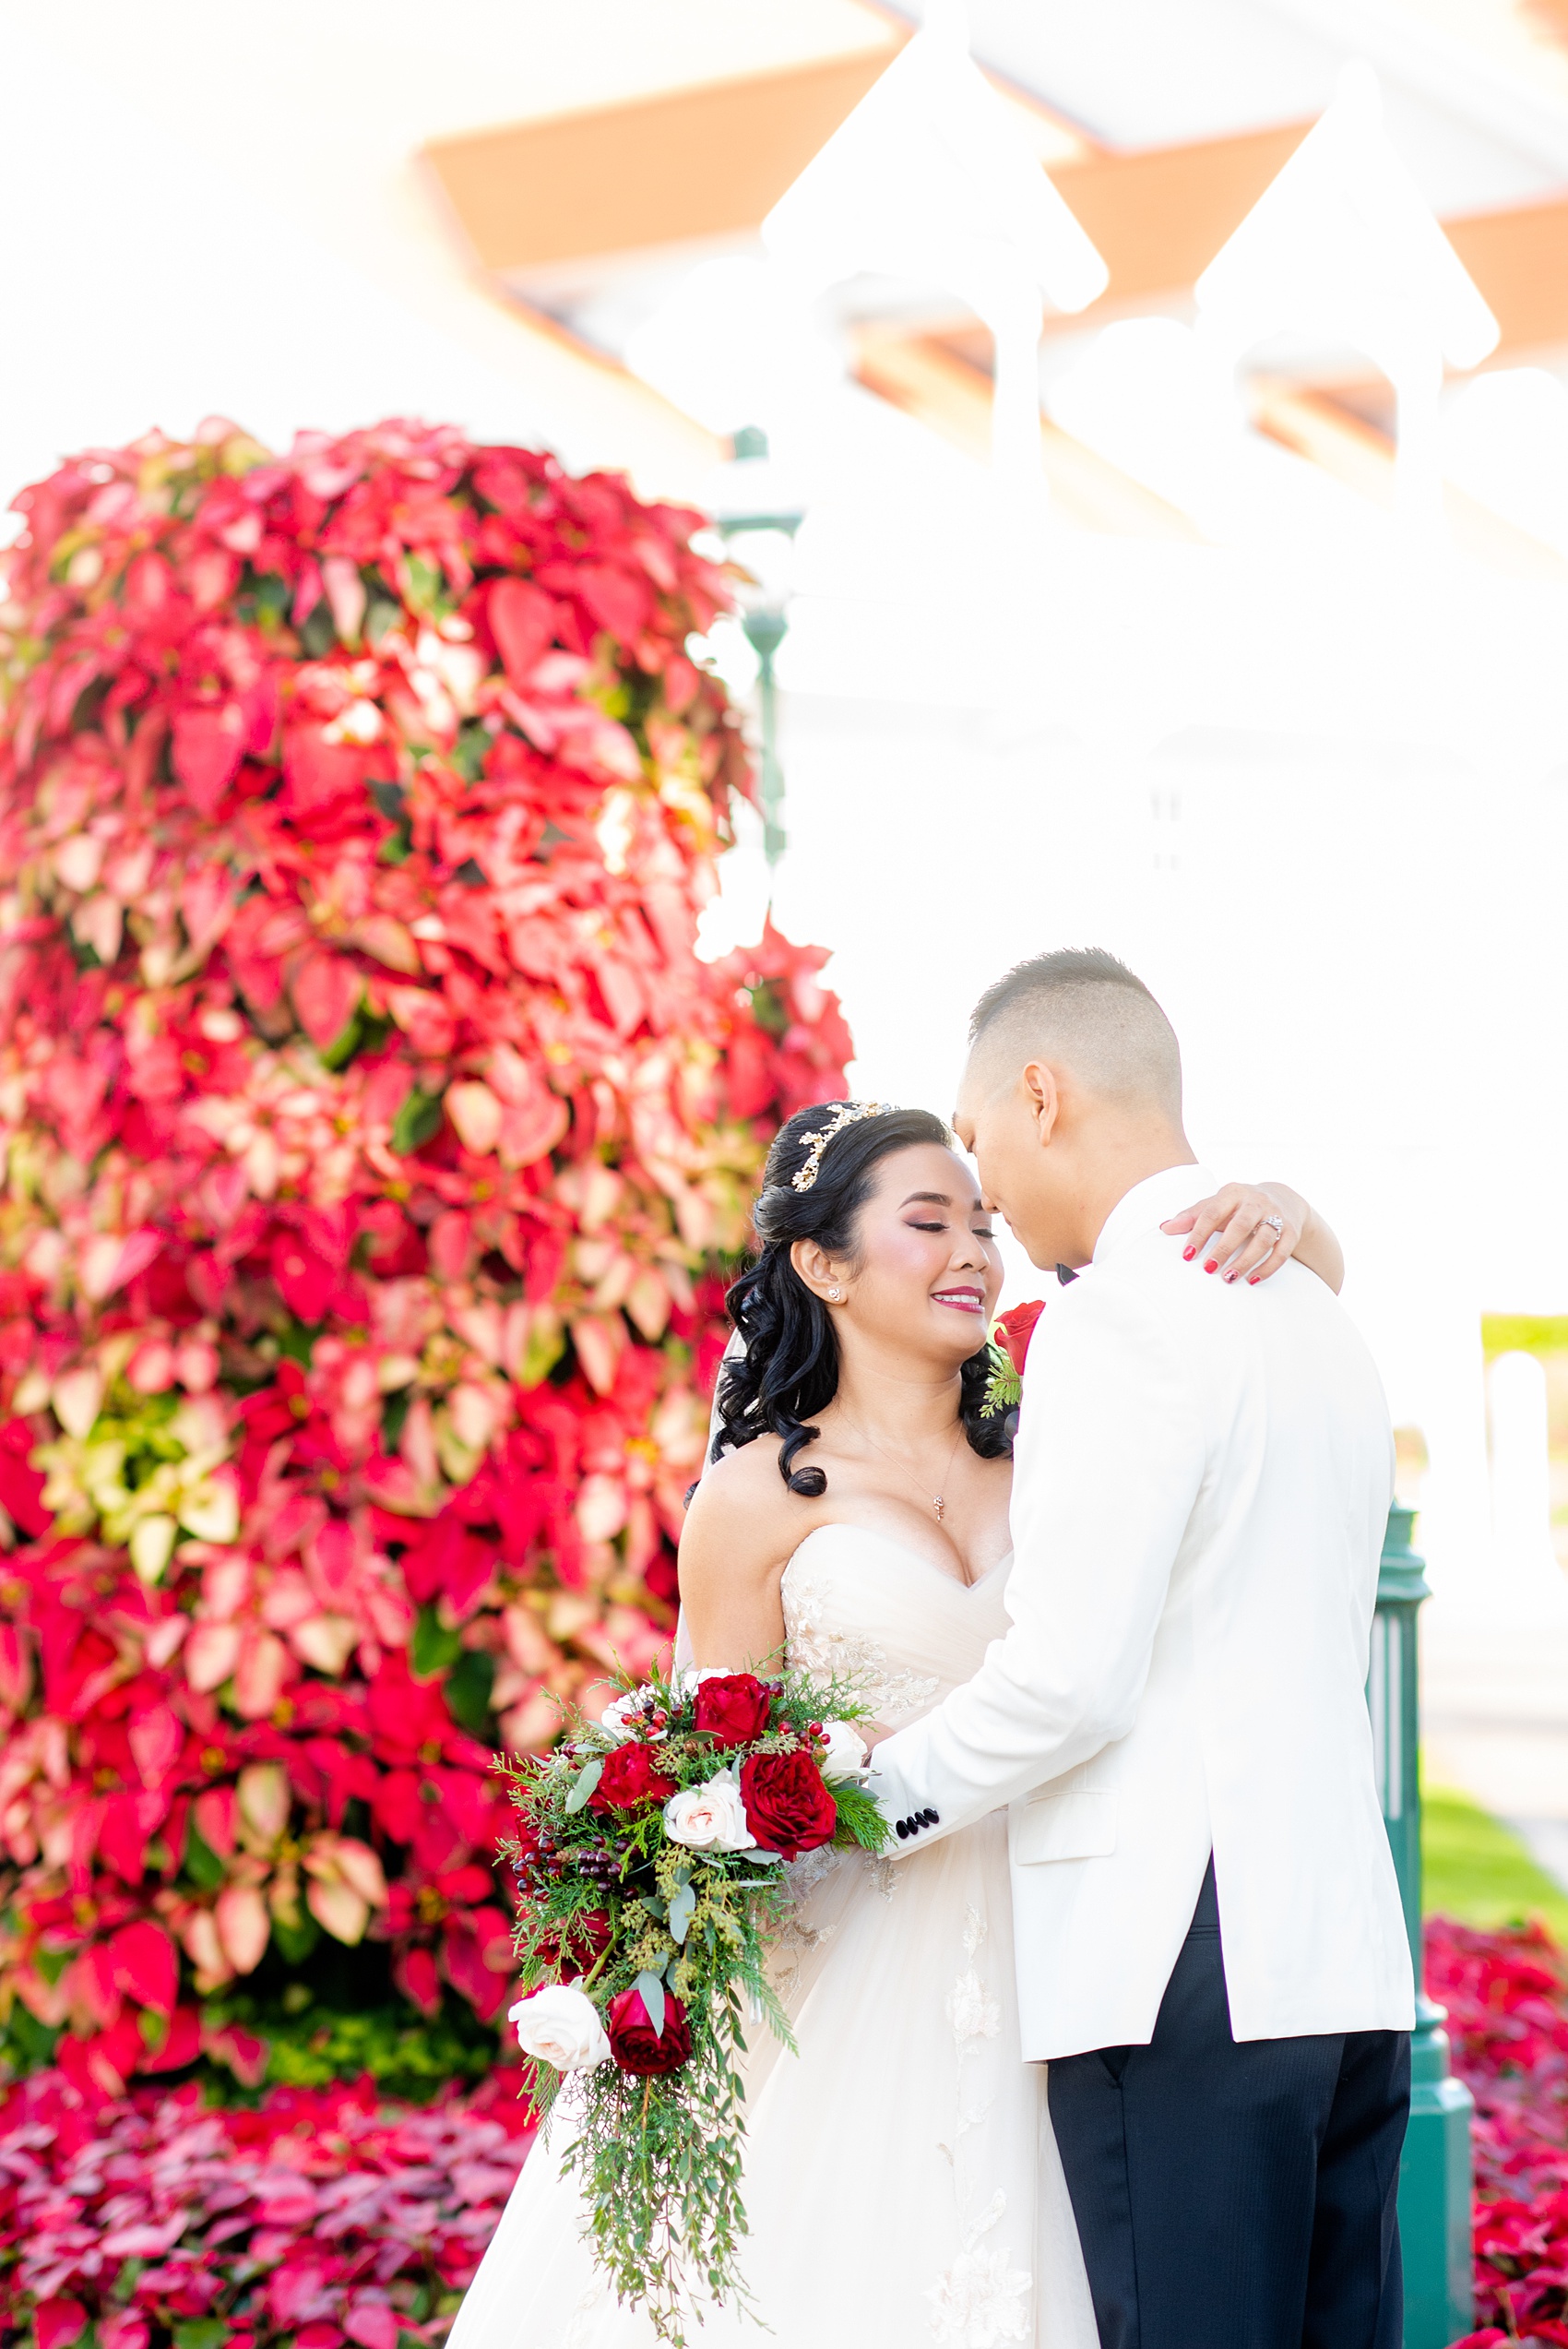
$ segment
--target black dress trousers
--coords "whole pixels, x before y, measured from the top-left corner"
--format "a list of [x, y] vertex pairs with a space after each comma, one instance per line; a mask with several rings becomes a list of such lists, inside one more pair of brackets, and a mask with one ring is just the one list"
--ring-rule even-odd
[[1409, 2034], [1383, 2031], [1237, 2043], [1231, 2037], [1212, 1860], [1148, 2045], [1100, 2050], [1050, 2063], [1048, 2101], [1087, 2263], [1101, 2349], [1401, 2349], [1402, 2283], [1396, 2206], [1398, 2167], [1409, 2105]]

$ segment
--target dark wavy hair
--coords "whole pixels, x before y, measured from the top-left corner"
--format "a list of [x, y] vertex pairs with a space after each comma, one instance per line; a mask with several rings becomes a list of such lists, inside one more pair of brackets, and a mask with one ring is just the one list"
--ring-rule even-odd
[[[952, 1137], [939, 1117], [921, 1110], [894, 1110], [846, 1126], [821, 1152], [815, 1184], [801, 1192], [790, 1180], [807, 1161], [810, 1136], [820, 1131], [844, 1103], [826, 1103], [798, 1112], [781, 1129], [771, 1147], [753, 1215], [759, 1253], [727, 1292], [727, 1309], [747, 1349], [723, 1364], [718, 1391], [719, 1419], [711, 1458], [770, 1434], [781, 1437], [778, 1471], [791, 1492], [815, 1498], [826, 1489], [826, 1475], [819, 1466], [794, 1466], [798, 1455], [821, 1431], [808, 1421], [832, 1401], [838, 1385], [838, 1350], [831, 1313], [798, 1275], [790, 1257], [792, 1242], [810, 1238], [829, 1253], [854, 1260], [859, 1212], [871, 1193], [876, 1165], [896, 1151], [924, 1143], [952, 1149]], [[970, 1448], [984, 1459], [1011, 1454], [1010, 1415], [986, 1412], [983, 1398], [990, 1369], [983, 1344], [961, 1367], [960, 1415]]]

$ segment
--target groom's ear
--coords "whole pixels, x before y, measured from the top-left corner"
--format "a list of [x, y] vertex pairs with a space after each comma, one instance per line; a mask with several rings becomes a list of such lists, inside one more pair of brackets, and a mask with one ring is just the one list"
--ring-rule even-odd
[[1020, 1079], [1028, 1112], [1035, 1127], [1037, 1139], [1041, 1147], [1049, 1146], [1054, 1135], [1060, 1116], [1061, 1096], [1055, 1073], [1049, 1064], [1032, 1059], [1024, 1066]]

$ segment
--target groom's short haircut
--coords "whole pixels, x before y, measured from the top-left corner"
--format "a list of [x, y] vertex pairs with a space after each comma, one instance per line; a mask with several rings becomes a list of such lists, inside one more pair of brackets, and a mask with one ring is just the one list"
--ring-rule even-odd
[[1109, 1099], [1153, 1105], [1179, 1126], [1182, 1115], [1182, 1068], [1179, 1044], [1169, 1019], [1148, 989], [1119, 959], [1102, 948], [1063, 948], [1018, 963], [984, 992], [969, 1022], [970, 1053], [1008, 1051], [1021, 1060], [1032, 1053], [1059, 1054], [1092, 1091]]

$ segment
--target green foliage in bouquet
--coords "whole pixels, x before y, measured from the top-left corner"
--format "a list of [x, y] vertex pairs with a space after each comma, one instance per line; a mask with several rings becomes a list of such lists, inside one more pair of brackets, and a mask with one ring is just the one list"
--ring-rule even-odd
[[750, 1674], [688, 1673], [626, 1687], [599, 1723], [576, 1718], [554, 1754], [505, 1765], [520, 1831], [505, 1849], [519, 1878], [518, 1952], [526, 1997], [511, 2010], [525, 2057], [525, 2080], [543, 2118], [558, 2105], [575, 2133], [562, 2158], [582, 2190], [589, 2248], [621, 2299], [640, 2303], [659, 2339], [679, 2347], [699, 2303], [746, 2302], [738, 2253], [746, 2226], [742, 2193], [747, 2021], [765, 2022], [790, 2051], [795, 2045], [768, 1973], [768, 1951], [791, 1906], [785, 1864], [823, 1846], [878, 1852], [887, 1836], [882, 1814], [861, 1781], [865, 1748], [850, 1724], [866, 1711], [849, 1687], [790, 1675], [764, 1683]]

